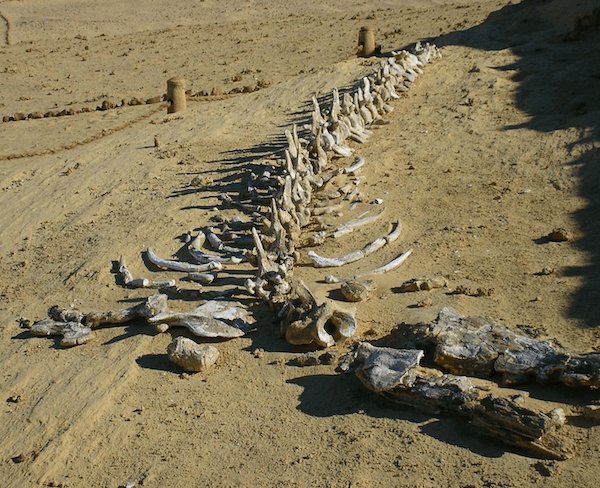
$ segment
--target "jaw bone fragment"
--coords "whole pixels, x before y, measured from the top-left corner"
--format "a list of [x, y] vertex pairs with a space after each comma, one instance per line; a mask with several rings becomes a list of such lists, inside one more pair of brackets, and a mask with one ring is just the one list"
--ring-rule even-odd
[[360, 250], [354, 251], [339, 258], [331, 258], [323, 257], [312, 251], [308, 251], [308, 256], [316, 267], [339, 267], [359, 260], [371, 254], [380, 249], [387, 244], [397, 240], [401, 231], [401, 224], [398, 220], [394, 225], [393, 230], [386, 236], [378, 239], [368, 244]]
[[93, 312], [85, 315], [83, 321], [85, 325], [91, 328], [95, 328], [102, 324], [111, 323], [115, 324], [124, 323], [139, 318], [143, 318], [148, 319], [167, 310], [167, 296], [163, 294], [159, 294], [148, 297], [143, 303], [115, 312]]
[[158, 257], [151, 248], [147, 248], [146, 255], [148, 260], [160, 268], [169, 270], [178, 271], [189, 273], [217, 270], [217, 271], [222, 269], [222, 264], [218, 262], [210, 262], [206, 264], [196, 265], [184, 262], [169, 260], [165, 260]]
[[211, 337], [232, 338], [244, 335], [244, 331], [235, 325], [246, 326], [248, 314], [242, 305], [236, 302], [232, 303], [217, 301], [210, 301], [187, 313], [175, 313], [165, 311], [150, 318], [148, 322], [155, 325], [158, 331], [163, 332], [167, 330], [170, 326], [180, 326], [188, 328], [194, 334], [201, 337]]
[[124, 257], [121, 255], [119, 262], [119, 270], [118, 270], [122, 277], [125, 285], [130, 288], [152, 288], [156, 289], [165, 288], [171, 288], [176, 286], [176, 280], [158, 281], [154, 281], [144, 278], [134, 279], [127, 267]]
[[37, 322], [32, 325], [29, 332], [34, 336], [38, 337], [42, 337], [58, 335], [63, 336], [60, 342], [61, 347], [71, 347], [88, 342], [95, 337], [95, 333], [90, 328], [78, 322], [60, 322], [49, 318]]
[[213, 365], [217, 360], [219, 356], [218, 350], [215, 346], [208, 344], [198, 344], [189, 338], [181, 337], [176, 337], [169, 345], [167, 349], [167, 354], [171, 362], [179, 366], [189, 372], [201, 372]]
[[573, 456], [572, 447], [556, 433], [564, 423], [564, 413], [561, 408], [544, 412], [539, 409], [522, 405], [510, 397], [510, 392], [501, 389], [496, 393], [489, 393], [494, 384], [480, 380], [476, 382], [466, 377], [443, 374], [436, 370], [419, 366], [424, 351], [412, 349], [396, 349], [375, 347], [367, 343], [360, 343], [352, 366], [365, 387], [395, 402], [433, 413], [443, 410], [452, 412], [465, 418], [481, 432], [510, 445], [521, 447], [548, 458], [562, 460]]

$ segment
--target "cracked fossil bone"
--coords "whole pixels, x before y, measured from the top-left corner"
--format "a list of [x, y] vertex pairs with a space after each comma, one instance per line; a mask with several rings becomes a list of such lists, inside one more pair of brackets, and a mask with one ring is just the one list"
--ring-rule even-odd
[[244, 333], [243, 327], [247, 327], [248, 311], [238, 302], [226, 302], [213, 300], [201, 305], [190, 312], [180, 313], [164, 311], [148, 319], [148, 323], [153, 324], [158, 332], [165, 332], [170, 327], [178, 326], [185, 327], [196, 336], [212, 338], [228, 338], [241, 337]]
[[189, 273], [198, 272], [211, 271], [215, 270], [217, 271], [222, 269], [222, 264], [218, 262], [211, 262], [204, 264], [197, 264], [199, 265], [184, 262], [162, 259], [157, 256], [151, 248], [147, 248], [146, 255], [148, 260], [158, 267], [164, 269]]
[[122, 277], [125, 285], [129, 288], [151, 288], [155, 289], [168, 288], [176, 287], [176, 280], [156, 281], [150, 280], [146, 278], [142, 278], [134, 279], [127, 267], [124, 257], [121, 255], [119, 262], [119, 266], [118, 270]]
[[544, 457], [560, 460], [567, 459], [573, 455], [572, 446], [557, 434], [565, 422], [565, 414], [561, 408], [550, 409], [546, 403], [543, 407], [525, 405], [511, 397], [511, 391], [494, 388], [495, 384], [465, 377], [443, 374], [436, 370], [419, 366], [424, 351], [413, 349], [394, 349], [374, 346], [363, 342], [356, 349], [351, 367], [365, 387], [395, 402], [436, 414], [441, 410], [449, 411], [464, 417], [483, 434], [493, 437], [509, 445], [521, 447]]
[[308, 251], [308, 256], [311, 260], [314, 266], [319, 267], [340, 267], [359, 260], [375, 252], [384, 246], [398, 239], [402, 227], [399, 219], [393, 226], [392, 231], [386, 236], [377, 239], [366, 245], [361, 249], [347, 254], [338, 258], [329, 258], [318, 255], [315, 251]]
[[59, 343], [63, 347], [72, 347], [86, 343], [95, 338], [95, 333], [88, 327], [78, 322], [60, 322], [49, 318], [34, 323], [29, 330], [32, 335], [37, 337], [58, 336], [63, 336]]
[[145, 301], [134, 306], [117, 311], [99, 312], [93, 312], [86, 314], [83, 319], [83, 323], [90, 328], [96, 328], [103, 324], [119, 324], [128, 322], [138, 318], [149, 319], [167, 310], [167, 296], [163, 294], [157, 294], [147, 298]]
[[448, 307], [441, 310], [435, 320], [428, 324], [407, 325], [396, 331], [395, 336], [405, 345], [433, 350], [433, 359], [438, 366], [454, 374], [463, 374], [480, 377], [489, 377], [498, 376], [503, 384], [517, 384], [535, 381], [542, 383], [560, 383], [570, 387], [589, 388], [595, 390], [600, 389], [600, 353], [580, 354], [563, 350], [547, 340], [535, 339], [496, 323], [492, 319], [477, 317], [465, 317]]

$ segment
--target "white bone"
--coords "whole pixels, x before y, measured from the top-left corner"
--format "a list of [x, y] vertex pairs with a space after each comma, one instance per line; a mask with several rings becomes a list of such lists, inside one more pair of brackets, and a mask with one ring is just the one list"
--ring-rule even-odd
[[127, 267], [124, 257], [121, 255], [119, 262], [119, 272], [123, 278], [125, 285], [130, 288], [150, 288], [154, 289], [171, 288], [176, 286], [176, 280], [154, 281], [144, 278], [134, 279]]
[[149, 297], [143, 302], [131, 307], [114, 312], [113, 311], [103, 312], [93, 312], [85, 315], [83, 321], [85, 325], [91, 328], [95, 328], [103, 324], [116, 324], [125, 323], [138, 318], [143, 318], [148, 319], [167, 310], [167, 296], [163, 294], [157, 294]]
[[205, 273], [189, 273], [187, 277], [190, 280], [203, 284], [209, 284], [213, 282], [215, 278], [215, 274]]
[[30, 333], [34, 336], [41, 337], [59, 335], [63, 336], [59, 344], [63, 347], [71, 347], [88, 342], [94, 338], [95, 334], [89, 327], [85, 326], [78, 322], [61, 322], [48, 318], [33, 324], [30, 329]]
[[205, 264], [198, 265], [182, 262], [162, 259], [157, 256], [151, 248], [147, 248], [146, 255], [148, 260], [158, 267], [162, 269], [185, 272], [188, 273], [209, 271], [222, 269], [222, 264], [218, 262], [212, 262]]
[[167, 354], [171, 362], [179, 366], [189, 372], [200, 372], [205, 370], [211, 366], [217, 361], [219, 354], [218, 350], [215, 346], [208, 344], [198, 344], [194, 341], [188, 338], [182, 337], [176, 337], [169, 345], [167, 349]]
[[361, 249], [347, 254], [338, 258], [328, 258], [319, 255], [313, 251], [308, 251], [308, 256], [316, 267], [339, 267], [359, 260], [377, 251], [387, 244], [394, 241], [399, 237], [401, 230], [401, 224], [398, 220], [394, 225], [393, 230], [386, 236], [378, 239], [368, 244]]

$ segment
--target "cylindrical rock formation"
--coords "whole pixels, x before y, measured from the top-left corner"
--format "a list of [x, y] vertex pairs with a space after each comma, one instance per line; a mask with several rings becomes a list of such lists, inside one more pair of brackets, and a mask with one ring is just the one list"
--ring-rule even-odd
[[375, 41], [374, 34], [373, 30], [369, 27], [364, 26], [360, 28], [358, 44], [359, 45], [358, 56], [363, 57], [367, 57], [372, 56], [375, 52]]
[[167, 100], [169, 103], [167, 113], [173, 113], [185, 111], [186, 107], [185, 80], [180, 77], [173, 77], [167, 81]]

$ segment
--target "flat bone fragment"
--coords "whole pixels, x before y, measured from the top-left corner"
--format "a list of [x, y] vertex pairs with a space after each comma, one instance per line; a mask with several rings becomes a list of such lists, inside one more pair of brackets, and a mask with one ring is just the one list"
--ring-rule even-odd
[[[149, 319], [149, 323], [159, 326], [165, 324], [171, 327], [176, 326], [185, 327], [195, 335], [201, 337], [214, 338], [218, 337], [223, 338], [230, 338], [241, 337], [245, 333], [240, 329], [230, 325], [223, 321], [209, 316], [180, 313], [165, 312]], [[164, 327], [157, 327], [158, 331], [163, 332], [168, 329]]]
[[146, 255], [148, 260], [158, 267], [164, 269], [189, 273], [211, 271], [215, 270], [217, 271], [222, 269], [222, 264], [218, 262], [211, 262], [204, 264], [197, 265], [184, 262], [162, 259], [157, 256], [151, 248], [147, 248]]
[[360, 343], [352, 367], [365, 387], [395, 402], [436, 414], [441, 411], [451, 412], [465, 418], [479, 432], [499, 440], [508, 445], [525, 449], [543, 457], [559, 460], [567, 459], [573, 455], [572, 447], [557, 434], [564, 422], [564, 413], [560, 408], [544, 412], [537, 408], [525, 406], [510, 396], [510, 392], [499, 389], [498, 393], [490, 393], [493, 383], [443, 373], [419, 365], [424, 351], [412, 349], [407, 350], [375, 347], [367, 343]]
[[450, 308], [443, 308], [436, 319], [429, 324], [409, 325], [397, 329], [396, 333], [400, 343], [411, 347], [415, 346], [434, 351], [432, 357], [438, 366], [454, 374], [467, 374], [471, 376], [485, 377], [500, 376], [500, 381], [505, 384], [516, 384], [534, 381], [541, 383], [560, 383], [567, 386], [594, 389], [600, 389], [600, 353], [580, 354], [563, 350], [549, 341], [535, 339], [512, 330], [487, 318], [462, 316]]
[[95, 337], [95, 333], [88, 327], [78, 322], [60, 322], [49, 318], [37, 322], [32, 325], [29, 332], [34, 336], [39, 337], [54, 336], [56, 335], [63, 336], [60, 342], [61, 347], [71, 347], [83, 344], [90, 341]]
[[[148, 322], [155, 325], [179, 326], [186, 327], [194, 334], [201, 337], [212, 337], [231, 338], [243, 336], [244, 332], [241, 327], [248, 327], [249, 313], [240, 303], [214, 300], [212, 300], [186, 313], [177, 313], [165, 311], [150, 318]], [[161, 332], [166, 331], [169, 327], [161, 327], [157, 329]]]
[[94, 312], [86, 314], [83, 320], [85, 325], [91, 328], [95, 328], [103, 324], [116, 324], [125, 323], [138, 318], [148, 319], [167, 310], [167, 296], [163, 294], [157, 294], [147, 298], [145, 301], [134, 306], [114, 312], [113, 311], [103, 312]]
[[182, 337], [176, 337], [169, 345], [167, 349], [167, 354], [171, 362], [179, 366], [188, 372], [200, 372], [205, 370], [217, 362], [219, 355], [218, 349], [214, 346], [209, 344], [199, 344], [188, 338]]
[[387, 244], [397, 240], [401, 231], [401, 224], [399, 220], [394, 225], [393, 229], [387, 236], [377, 239], [363, 247], [361, 250], [355, 251], [338, 258], [331, 258], [323, 257], [312, 251], [308, 251], [308, 256], [316, 267], [339, 267], [359, 260], [377, 251]]

